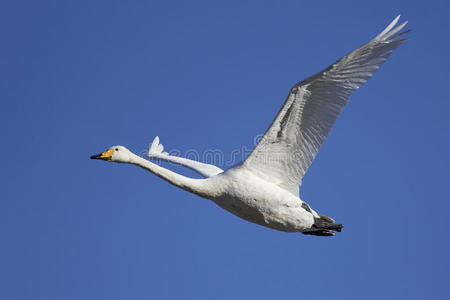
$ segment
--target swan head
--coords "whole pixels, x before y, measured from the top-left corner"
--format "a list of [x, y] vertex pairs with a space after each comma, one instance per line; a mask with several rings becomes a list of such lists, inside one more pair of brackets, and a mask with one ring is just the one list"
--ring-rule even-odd
[[114, 162], [123, 163], [128, 163], [132, 160], [133, 153], [126, 148], [126, 147], [118, 145], [119, 146], [113, 146], [108, 149], [105, 151], [97, 155], [94, 155], [89, 158], [93, 159], [97, 159]]

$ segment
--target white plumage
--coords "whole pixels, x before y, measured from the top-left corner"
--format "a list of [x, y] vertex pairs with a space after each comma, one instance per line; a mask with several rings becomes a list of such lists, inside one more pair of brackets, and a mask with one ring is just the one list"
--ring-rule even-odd
[[334, 231], [340, 231], [342, 226], [330, 218], [320, 215], [299, 198], [299, 188], [303, 177], [311, 164], [353, 91], [363, 85], [384, 62], [394, 49], [408, 39], [400, 38], [410, 31], [401, 31], [408, 22], [396, 26], [400, 16], [398, 16], [376, 37], [368, 43], [344, 56], [325, 70], [299, 83], [292, 88], [284, 104], [265, 134], [253, 151], [243, 163], [225, 171], [215, 166], [175, 156], [168, 155], [156, 136], [148, 152], [149, 158], [171, 162], [185, 166], [201, 174], [205, 179], [194, 179], [183, 176], [157, 165], [134, 154], [122, 146], [115, 146], [102, 153], [91, 158], [134, 164], [148, 170], [174, 185], [213, 201], [219, 206], [244, 219], [267, 227], [283, 231], [326, 236], [334, 235]]

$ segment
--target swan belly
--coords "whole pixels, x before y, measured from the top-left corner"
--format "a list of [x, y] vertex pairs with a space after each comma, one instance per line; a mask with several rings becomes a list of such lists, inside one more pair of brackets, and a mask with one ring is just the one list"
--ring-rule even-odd
[[[219, 206], [224, 209], [243, 219], [263, 226], [282, 231], [291, 232], [305, 231], [311, 228], [314, 222], [314, 218], [311, 213], [305, 210], [302, 206], [302, 201], [287, 191], [275, 185], [265, 181], [251, 174], [247, 174], [247, 176], [240, 176], [237, 178], [229, 174], [224, 174], [222, 182], [226, 182], [221, 193], [215, 197], [209, 198]], [[222, 179], [220, 174], [217, 179]]]

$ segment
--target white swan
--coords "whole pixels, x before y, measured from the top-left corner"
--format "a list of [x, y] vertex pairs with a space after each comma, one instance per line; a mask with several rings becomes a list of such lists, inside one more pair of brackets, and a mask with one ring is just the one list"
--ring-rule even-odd
[[299, 83], [292, 88], [282, 108], [261, 140], [244, 162], [225, 171], [213, 166], [178, 157], [167, 155], [156, 138], [149, 151], [149, 157], [173, 162], [186, 166], [198, 172], [206, 178], [202, 179], [189, 178], [171, 171], [134, 154], [123, 146], [115, 146], [98, 155], [91, 156], [92, 159], [100, 159], [114, 162], [135, 164], [153, 173], [176, 186], [211, 200], [221, 207], [246, 220], [271, 228], [288, 232], [300, 232], [313, 235], [330, 236], [341, 230], [342, 224], [335, 224], [331, 218], [318, 214], [299, 198], [299, 188], [303, 177], [329, 133], [335, 121], [346, 104], [352, 92], [366, 82], [394, 50], [407, 39], [400, 38], [410, 31], [400, 32], [408, 22], [396, 26], [400, 16], [397, 16], [381, 33], [368, 43], [346, 55], [323, 71]]

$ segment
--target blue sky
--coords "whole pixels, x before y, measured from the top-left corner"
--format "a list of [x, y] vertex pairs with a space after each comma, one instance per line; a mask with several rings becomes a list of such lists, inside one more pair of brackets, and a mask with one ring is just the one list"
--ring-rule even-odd
[[[0, 221], [0, 299], [301, 299], [416, 299], [448, 297], [450, 274], [448, 219], [449, 139], [448, 94], [450, 51], [448, 1], [354, 1], [188, 1], [3, 1], [0, 10], [0, 67], [1, 182]], [[232, 150], [252, 146], [254, 136], [266, 130], [293, 84], [323, 69], [341, 56], [371, 39], [399, 13], [410, 22], [411, 40], [399, 48], [371, 80], [355, 93], [303, 181], [301, 197], [317, 210], [345, 225], [344, 231], [331, 239], [278, 232], [248, 223], [218, 208], [213, 203], [178, 189], [135, 167], [88, 160], [89, 156], [119, 143], [141, 154], [157, 134], [168, 149], [204, 151], [219, 148], [229, 160]], [[174, 167], [180, 173], [196, 176], [190, 172]]]

